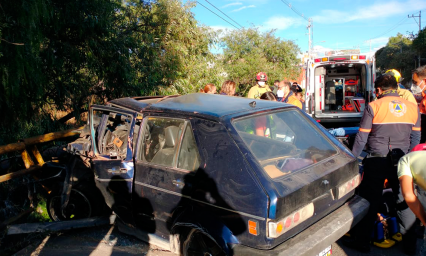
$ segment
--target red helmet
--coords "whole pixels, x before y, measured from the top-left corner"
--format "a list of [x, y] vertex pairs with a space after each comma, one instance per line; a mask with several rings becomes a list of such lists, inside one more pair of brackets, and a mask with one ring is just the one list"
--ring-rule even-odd
[[265, 81], [265, 82], [267, 81], [267, 77], [266, 73], [262, 72], [259, 72], [256, 76], [256, 80], [259, 81]]
[[419, 151], [426, 150], [426, 144], [418, 144], [418, 145], [414, 147], [411, 151], [411, 152], [415, 151]]

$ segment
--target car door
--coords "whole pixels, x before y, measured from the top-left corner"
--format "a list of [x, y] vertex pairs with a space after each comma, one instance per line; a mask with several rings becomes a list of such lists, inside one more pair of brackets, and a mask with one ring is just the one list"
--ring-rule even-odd
[[95, 176], [95, 183], [102, 193], [108, 206], [124, 220], [127, 222], [132, 222], [131, 198], [133, 186], [134, 167], [132, 142], [135, 125], [137, 118], [135, 113], [133, 112], [111, 107], [98, 106], [91, 107], [89, 123], [90, 125], [93, 151], [92, 166]]
[[198, 150], [193, 133], [190, 121], [185, 119], [156, 116], [144, 117], [141, 133], [143, 133], [138, 143], [138, 149], [137, 156], [135, 160], [135, 172], [134, 193], [133, 198], [135, 209], [135, 217], [136, 225], [141, 229], [151, 233], [155, 233], [167, 238], [169, 233], [169, 226], [168, 224], [171, 220], [172, 214], [185, 196], [187, 190], [191, 190], [191, 184], [185, 183], [186, 177], [199, 168], [200, 158]]

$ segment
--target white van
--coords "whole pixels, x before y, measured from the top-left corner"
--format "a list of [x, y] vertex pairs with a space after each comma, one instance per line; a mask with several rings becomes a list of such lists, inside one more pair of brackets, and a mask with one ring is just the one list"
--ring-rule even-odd
[[354, 55], [337, 55], [312, 59], [308, 59], [306, 66], [306, 90], [305, 94], [306, 104], [306, 112], [319, 122], [347, 122], [356, 123], [360, 121], [365, 107], [373, 98], [375, 74], [375, 60], [374, 55], [352, 54]]

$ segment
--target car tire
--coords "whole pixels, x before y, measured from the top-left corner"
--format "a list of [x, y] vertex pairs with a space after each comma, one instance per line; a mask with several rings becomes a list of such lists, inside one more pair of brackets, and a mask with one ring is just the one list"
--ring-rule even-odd
[[226, 254], [213, 238], [210, 237], [198, 229], [191, 229], [188, 234], [185, 240], [182, 244], [182, 248], [183, 256], [197, 256], [201, 255], [206, 256], [225, 256]]
[[84, 189], [86, 190], [72, 188], [70, 193], [69, 202], [66, 208], [62, 212], [61, 207], [61, 198], [62, 190], [56, 190], [51, 193], [48, 198], [46, 205], [47, 211], [50, 218], [54, 221], [60, 221], [67, 220], [80, 219], [92, 217], [101, 215], [104, 208], [98, 202], [99, 199], [94, 196], [98, 193], [92, 189]]

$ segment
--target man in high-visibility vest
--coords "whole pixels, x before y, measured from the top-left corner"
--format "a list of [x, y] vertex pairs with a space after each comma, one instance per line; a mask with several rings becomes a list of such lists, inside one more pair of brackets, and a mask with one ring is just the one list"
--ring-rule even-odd
[[265, 72], [259, 72], [256, 76], [256, 78], [257, 84], [250, 89], [247, 97], [249, 98], [256, 99], [260, 99], [260, 96], [266, 92], [271, 91], [271, 90], [267, 84], [266, 83], [268, 78]]
[[416, 104], [417, 103], [415, 98], [414, 96], [409, 90], [400, 88], [400, 81], [402, 80], [401, 75], [398, 71], [394, 69], [391, 69], [386, 71], [386, 73], [388, 73], [394, 76], [395, 77], [398, 84], [397, 92], [401, 98], [407, 100]]
[[362, 221], [354, 228], [352, 238], [343, 241], [346, 245], [359, 251], [368, 252], [370, 249], [369, 244], [379, 206], [382, 200], [383, 186], [385, 179], [388, 179], [396, 200], [398, 218], [400, 222], [400, 231], [403, 236], [403, 247], [408, 248], [415, 247], [416, 241], [414, 230], [415, 216], [407, 206], [399, 189], [397, 174], [396, 164], [399, 158], [419, 143], [420, 137], [420, 114], [417, 105], [400, 97], [397, 92], [397, 83], [395, 77], [389, 74], [385, 74], [376, 79], [375, 84], [376, 93], [378, 96], [378, 100], [372, 102], [365, 108], [358, 133], [355, 140], [352, 152], [358, 158], [366, 145], [367, 156], [363, 160], [364, 171], [363, 179], [359, 187], [359, 195], [369, 201], [370, 205], [369, 211]]
[[277, 92], [277, 101], [278, 101], [294, 105], [302, 109], [302, 104], [299, 100], [295, 95], [291, 89], [291, 83], [288, 81], [285, 80], [280, 82], [279, 88]]

